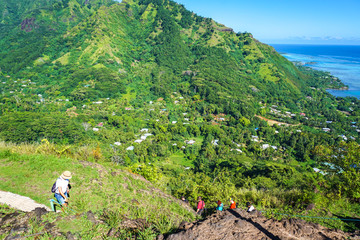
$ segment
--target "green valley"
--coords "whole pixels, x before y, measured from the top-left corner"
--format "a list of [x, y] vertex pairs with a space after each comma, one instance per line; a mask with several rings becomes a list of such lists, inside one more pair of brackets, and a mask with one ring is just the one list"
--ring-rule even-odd
[[[360, 101], [355, 98], [337, 98], [326, 92], [327, 88], [340, 88], [345, 86], [340, 80], [325, 72], [316, 71], [288, 61], [271, 47], [256, 40], [251, 33], [234, 31], [210, 18], [202, 17], [169, 0], [125, 0], [121, 2], [106, 0], [54, 0], [48, 1], [0, 0], [0, 78], [0, 167], [0, 189], [26, 195], [46, 205], [52, 182], [64, 170], [74, 171], [74, 210], [81, 212], [91, 210], [99, 216], [111, 216], [119, 224], [125, 219], [144, 219], [150, 227], [139, 230], [119, 230], [123, 237], [143, 239], [144, 231], [155, 238], [157, 234], [169, 234], [176, 230], [181, 221], [193, 221], [196, 215], [174, 198], [185, 196], [194, 208], [197, 196], [202, 196], [210, 210], [216, 206], [215, 201], [235, 198], [241, 208], [248, 200], [271, 216], [281, 213], [325, 217], [359, 218], [360, 184], [359, 163]], [[314, 220], [328, 227], [351, 231], [359, 227], [355, 222]], [[88, 229], [76, 233], [80, 237], [96, 238], [115, 227], [121, 227], [108, 220], [99, 231], [89, 235]], [[24, 186], [30, 181], [42, 186], [28, 189]]]

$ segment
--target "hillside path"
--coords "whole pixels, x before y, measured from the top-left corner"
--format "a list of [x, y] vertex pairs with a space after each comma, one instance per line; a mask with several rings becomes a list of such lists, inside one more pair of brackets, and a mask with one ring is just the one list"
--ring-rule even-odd
[[45, 208], [46, 210], [51, 211], [48, 207], [42, 204], [37, 203], [33, 200], [28, 197], [23, 196], [9, 192], [5, 192], [0, 190], [0, 203], [2, 204], [6, 204], [11, 207], [25, 212], [29, 212], [39, 207], [41, 208]]
[[346, 233], [340, 230], [332, 230], [320, 225], [316, 223], [307, 222], [304, 220], [291, 218], [279, 220], [271, 218], [267, 218], [257, 211], [249, 213], [242, 209], [229, 209], [222, 212], [215, 213], [202, 220], [190, 223], [183, 222], [179, 227], [180, 231], [170, 235], [165, 240], [213, 240], [224, 239], [228, 240], [249, 239], [286, 240], [329, 240], [360, 239], [360, 235], [358, 232], [350, 233]]

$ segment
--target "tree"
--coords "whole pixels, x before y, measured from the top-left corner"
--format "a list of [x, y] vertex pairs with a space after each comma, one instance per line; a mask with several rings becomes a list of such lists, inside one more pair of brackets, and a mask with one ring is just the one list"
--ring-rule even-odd
[[316, 153], [320, 158], [321, 161], [325, 163], [328, 168], [328, 171], [336, 182], [333, 186], [337, 188], [339, 195], [344, 195], [352, 199], [360, 199], [360, 146], [355, 142], [345, 143], [347, 142], [341, 142], [339, 146], [334, 146], [331, 148], [320, 146], [315, 149]]
[[239, 120], [239, 121], [244, 127], [248, 127], [246, 126], [250, 125], [251, 121], [248, 119], [244, 117], [241, 117]]

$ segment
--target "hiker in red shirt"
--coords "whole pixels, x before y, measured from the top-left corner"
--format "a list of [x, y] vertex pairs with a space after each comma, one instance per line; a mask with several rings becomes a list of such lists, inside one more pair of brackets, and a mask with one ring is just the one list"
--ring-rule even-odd
[[205, 204], [201, 197], [198, 197], [197, 211], [195, 212], [199, 215], [202, 215], [204, 211], [205, 207]]
[[235, 209], [236, 208], [236, 204], [234, 200], [232, 199], [230, 199], [230, 209]]

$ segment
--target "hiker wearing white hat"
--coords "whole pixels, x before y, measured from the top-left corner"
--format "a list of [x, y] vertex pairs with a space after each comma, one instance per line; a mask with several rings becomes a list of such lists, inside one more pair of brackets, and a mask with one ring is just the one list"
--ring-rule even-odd
[[55, 197], [62, 206], [67, 207], [68, 203], [69, 189], [69, 180], [71, 179], [72, 175], [70, 171], [64, 171], [61, 175], [56, 181], [56, 184]]

